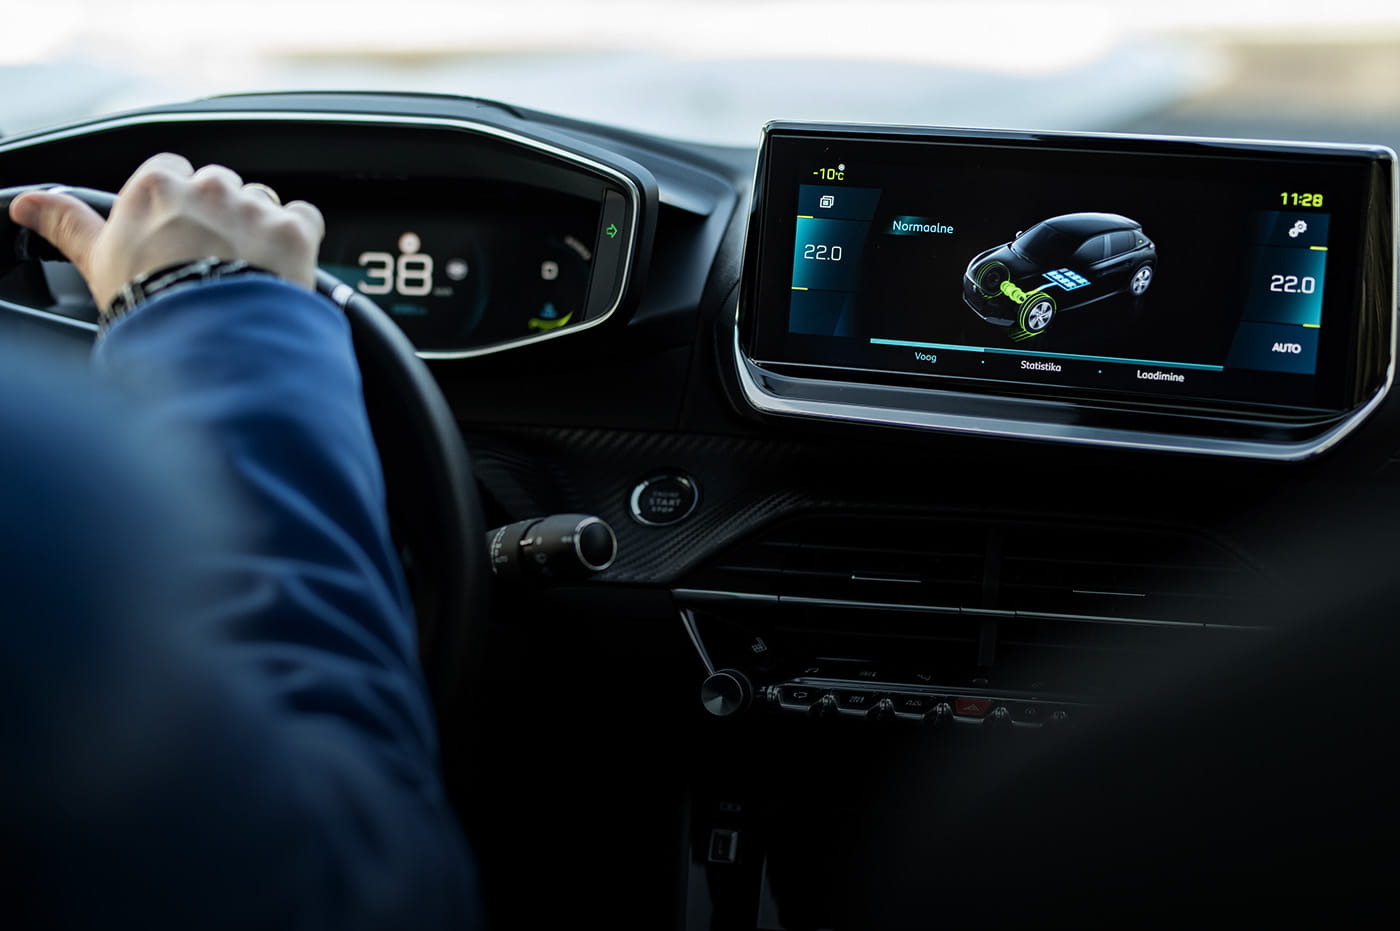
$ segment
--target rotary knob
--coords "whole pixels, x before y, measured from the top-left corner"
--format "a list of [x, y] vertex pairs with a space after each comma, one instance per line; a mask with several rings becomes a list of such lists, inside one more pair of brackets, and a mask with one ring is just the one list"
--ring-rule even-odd
[[726, 717], [746, 710], [752, 700], [753, 688], [747, 676], [738, 670], [730, 669], [721, 669], [707, 676], [701, 687], [701, 701], [706, 711], [715, 716]]

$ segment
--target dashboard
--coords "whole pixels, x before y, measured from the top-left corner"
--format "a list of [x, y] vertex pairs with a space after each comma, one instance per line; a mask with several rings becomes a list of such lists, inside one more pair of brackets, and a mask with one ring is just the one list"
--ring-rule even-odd
[[[472, 746], [499, 763], [461, 788], [499, 927], [535, 927], [562, 920], [565, 900], [621, 902], [618, 927], [858, 927], [844, 877], [863, 835], [849, 807], [831, 805], [832, 782], [879, 793], [913, 738], [939, 729], [954, 748], [996, 730], [1026, 741], [1052, 741], [1060, 724], [1114, 714], [1123, 692], [1207, 643], [1249, 650], [1276, 625], [1279, 600], [1310, 603], [1334, 592], [1316, 567], [1374, 565], [1356, 521], [1392, 513], [1400, 406], [1394, 399], [1395, 155], [1384, 149], [774, 123], [753, 150], [688, 144], [468, 98], [426, 95], [299, 93], [211, 98], [0, 140], [0, 184], [55, 181], [113, 191], [153, 151], [172, 150], [318, 204], [328, 220], [321, 266], [382, 305], [427, 362], [463, 431], [489, 526], [552, 513], [596, 513], [616, 530], [617, 560], [584, 584], [496, 595]], [[49, 264], [0, 277], [3, 329], [90, 341], [96, 313], [69, 269]], [[536, 895], [541, 831], [569, 865], [557, 898]], [[615, 840], [610, 857], [592, 856], [601, 834]]]

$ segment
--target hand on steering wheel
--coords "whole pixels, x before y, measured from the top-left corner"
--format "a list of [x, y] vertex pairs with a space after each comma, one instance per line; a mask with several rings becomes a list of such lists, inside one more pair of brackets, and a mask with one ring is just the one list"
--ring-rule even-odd
[[143, 163], [121, 189], [107, 220], [79, 199], [59, 191], [36, 191], [17, 196], [10, 205], [10, 218], [52, 243], [81, 272], [99, 308], [105, 311], [123, 286], [140, 276], [172, 265], [207, 257], [245, 262], [307, 288], [315, 288], [316, 256], [326, 228], [319, 209], [301, 200], [282, 205], [273, 190], [261, 184], [246, 184], [232, 169], [209, 164], [197, 170], [182, 156], [162, 152]]

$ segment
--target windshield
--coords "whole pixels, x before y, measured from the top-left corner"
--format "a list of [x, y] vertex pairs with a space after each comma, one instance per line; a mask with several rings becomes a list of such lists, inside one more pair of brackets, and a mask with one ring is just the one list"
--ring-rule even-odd
[[1319, 3], [1186, 0], [1127, 8], [1118, 0], [946, 0], [942, 2], [738, 0], [478, 0], [469, 4], [451, 0], [205, 0], [190, 5], [164, 0], [47, 0], [6, 9], [6, 42], [0, 49], [0, 132], [9, 134], [129, 108], [247, 90], [390, 89], [476, 96], [692, 141], [753, 146], [764, 123], [772, 119], [1190, 134], [1400, 143], [1400, 4], [1341, 0]]
[[1012, 250], [1038, 266], [1046, 267], [1063, 264], [1069, 260], [1076, 248], [1084, 242], [1084, 237], [1067, 234], [1046, 223], [1041, 223], [1033, 227], [1014, 241], [1011, 245]]

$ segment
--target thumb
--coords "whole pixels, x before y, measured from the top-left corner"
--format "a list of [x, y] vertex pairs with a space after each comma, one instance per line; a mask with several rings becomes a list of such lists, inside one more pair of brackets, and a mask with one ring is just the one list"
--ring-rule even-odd
[[86, 276], [94, 242], [106, 224], [103, 218], [87, 205], [66, 194], [50, 192], [30, 192], [17, 197], [11, 204], [10, 217], [16, 223], [29, 228], [52, 244]]

